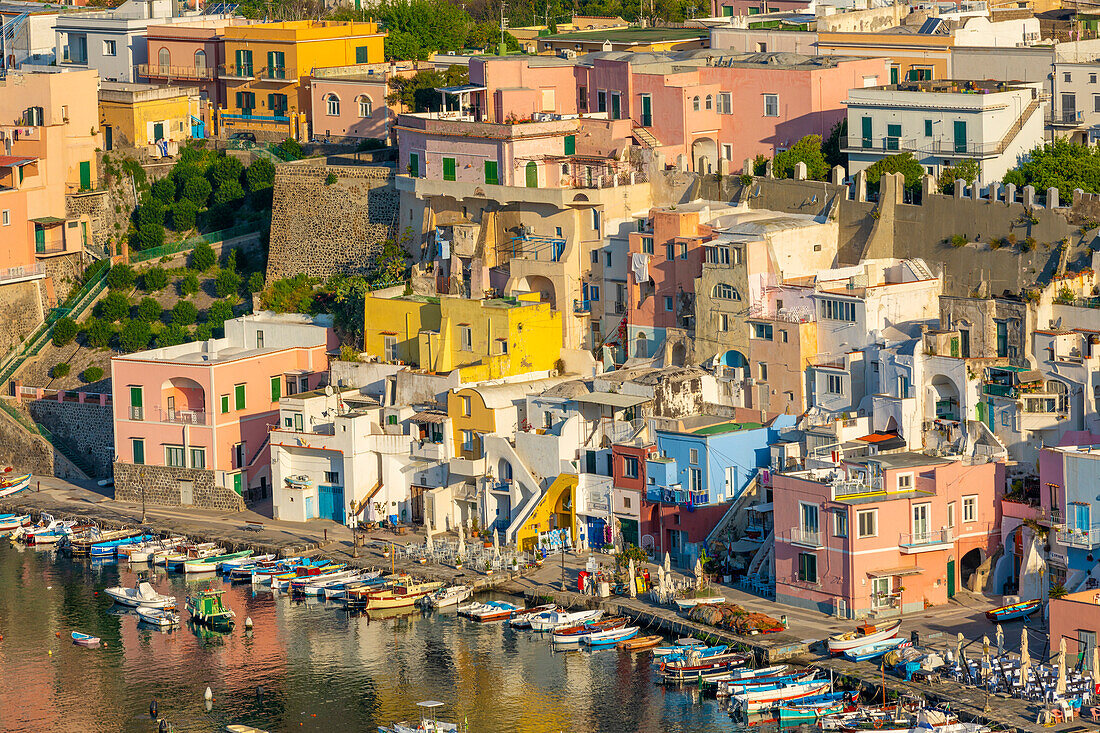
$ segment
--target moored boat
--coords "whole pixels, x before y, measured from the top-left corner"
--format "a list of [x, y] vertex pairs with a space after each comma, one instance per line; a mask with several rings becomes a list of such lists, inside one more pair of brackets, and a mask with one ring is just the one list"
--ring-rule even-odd
[[447, 608], [452, 606], [457, 607], [459, 603], [466, 600], [471, 597], [473, 592], [471, 587], [464, 585], [455, 585], [441, 588], [433, 593], [425, 596], [422, 602], [426, 607], [436, 609]]
[[361, 572], [357, 569], [345, 570], [334, 572], [334, 573], [311, 576], [291, 582], [290, 587], [291, 594], [325, 597], [324, 589], [329, 586], [349, 581], [358, 577]]
[[570, 627], [559, 628], [552, 632], [551, 639], [552, 643], [559, 645], [580, 643], [581, 636], [596, 632], [621, 628], [625, 627], [627, 623], [626, 619], [621, 617], [614, 617]]
[[31, 474], [27, 473], [16, 477], [0, 479], [0, 497], [8, 496], [19, 492], [29, 488]]
[[425, 701], [416, 703], [418, 707], [422, 709], [421, 721], [417, 723], [403, 721], [387, 726], [378, 726], [379, 733], [457, 733], [459, 727], [455, 724], [438, 721], [435, 715], [435, 710], [445, 704], [437, 701]]
[[744, 665], [750, 659], [745, 655], [729, 655], [729, 658], [708, 659], [696, 664], [662, 664], [659, 669], [662, 679], [665, 683], [674, 684], [712, 679], [725, 676], [735, 669]]
[[105, 588], [104, 593], [117, 603], [123, 606], [132, 607], [163, 608], [176, 606], [176, 598], [157, 593], [150, 583], [141, 580], [134, 588], [122, 587]]
[[749, 689], [731, 696], [732, 701], [746, 713], [753, 713], [772, 708], [781, 703], [793, 701], [826, 693], [830, 685], [829, 680], [812, 680], [793, 684], [771, 685], [766, 685]]
[[234, 611], [224, 606], [223, 599], [224, 590], [202, 590], [186, 598], [186, 608], [194, 621], [219, 631], [229, 631], [233, 627], [235, 615]]
[[70, 633], [74, 644], [85, 647], [94, 647], [99, 645], [101, 640], [97, 637], [79, 632], [74, 632]]
[[704, 605], [724, 603], [726, 599], [722, 597], [706, 597], [704, 598], [679, 599], [674, 602], [680, 611], [684, 612], [689, 611], [697, 605]]
[[530, 629], [537, 631], [550, 631], [561, 628], [597, 621], [603, 616], [603, 610], [598, 609], [594, 610], [574, 611], [551, 611], [534, 615], [530, 620]]
[[30, 522], [30, 515], [9, 515], [11, 514], [0, 517], [0, 533], [12, 531], [22, 527]]
[[169, 628], [179, 624], [180, 619], [178, 613], [164, 609], [139, 607], [134, 610], [136, 614], [142, 622], [162, 628]]
[[905, 639], [895, 638], [891, 638], [878, 641], [848, 650], [843, 653], [843, 656], [851, 661], [868, 661], [882, 656], [890, 651], [911, 646], [911, 641]]
[[370, 611], [375, 610], [397, 609], [415, 606], [419, 600], [442, 587], [442, 582], [417, 582], [410, 579], [406, 579], [394, 584], [389, 588], [379, 590], [350, 592], [346, 595], [348, 606]]
[[626, 641], [634, 638], [641, 629], [635, 626], [596, 632], [581, 636], [581, 643], [593, 648], [597, 648], [614, 646], [621, 641]]
[[827, 647], [829, 652], [835, 656], [849, 650], [879, 641], [895, 637], [899, 632], [901, 624], [900, 620], [883, 625], [875, 626], [869, 625], [860, 627], [855, 631], [831, 636], [827, 641]]
[[629, 651], [638, 651], [652, 648], [663, 642], [663, 637], [656, 635], [651, 636], [637, 637], [625, 640], [620, 640], [617, 644], [617, 648]]
[[510, 618], [522, 610], [522, 606], [502, 601], [489, 601], [485, 603], [475, 603], [458, 607], [458, 614], [479, 622], [486, 622], [504, 620]]
[[245, 550], [237, 552], [215, 555], [192, 560], [188, 560], [183, 563], [183, 572], [189, 574], [198, 573], [217, 572], [221, 563], [242, 558], [250, 557], [254, 552], [253, 550]]
[[558, 607], [554, 604], [547, 604], [527, 609], [514, 616], [509, 620], [509, 624], [515, 628], [530, 629], [532, 618], [541, 614], [556, 611]]
[[1025, 618], [1039, 610], [1042, 606], [1042, 601], [1039, 599], [1032, 599], [992, 609], [986, 613], [987, 619], [994, 623], [998, 623]]

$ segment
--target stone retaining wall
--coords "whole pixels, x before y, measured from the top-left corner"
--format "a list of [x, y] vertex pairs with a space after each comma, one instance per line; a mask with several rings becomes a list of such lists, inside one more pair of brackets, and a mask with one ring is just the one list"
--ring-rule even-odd
[[[10, 465], [17, 474], [29, 472], [38, 475], [55, 476], [72, 480], [86, 479], [83, 473], [69, 462], [64, 456], [57, 452], [47, 440], [37, 433], [32, 433], [16, 421], [4, 411], [0, 411], [0, 467]], [[22, 410], [21, 405], [11, 402], [16, 408]]]
[[117, 461], [114, 464], [115, 498], [122, 501], [143, 502], [142, 489], [144, 485], [144, 501], [148, 504], [167, 506], [185, 506], [181, 499], [180, 481], [192, 481], [192, 503], [187, 506], [228, 511], [242, 511], [246, 508], [243, 499], [233, 491], [217, 485], [214, 471], [150, 465], [138, 465]]
[[0, 322], [0, 356], [7, 354], [38, 328], [44, 318], [45, 314], [40, 295], [39, 281], [25, 281], [5, 284], [0, 282], [0, 313], [4, 314]]
[[[386, 240], [394, 239], [398, 230], [399, 197], [395, 186], [393, 169], [382, 166], [333, 166], [314, 163], [278, 165], [274, 186], [272, 218], [267, 273], [268, 281], [290, 277], [300, 274], [323, 278], [339, 273], [355, 274], [365, 272], [370, 258]], [[337, 176], [335, 183], [325, 183], [330, 174]]]
[[65, 442], [67, 451], [71, 445], [70, 455], [80, 454], [90, 467], [92, 478], [102, 478], [110, 476], [114, 455], [113, 416], [111, 407], [90, 403], [64, 402], [42, 398], [26, 403], [30, 414], [38, 423], [45, 426], [57, 439]]

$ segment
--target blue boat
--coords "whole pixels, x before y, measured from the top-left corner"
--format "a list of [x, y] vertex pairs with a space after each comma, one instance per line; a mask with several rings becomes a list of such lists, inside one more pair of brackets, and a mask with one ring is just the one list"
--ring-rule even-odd
[[994, 623], [999, 623], [1027, 617], [1039, 610], [1043, 602], [1039, 599], [1028, 600], [993, 609], [986, 613], [987, 618]]
[[653, 663], [658, 664], [661, 662], [674, 663], [683, 661], [687, 659], [689, 653], [693, 654], [697, 654], [703, 659], [710, 657], [723, 654], [728, 650], [728, 646], [724, 645], [719, 645], [712, 647], [701, 648], [697, 646], [689, 647], [676, 647], [676, 652], [664, 655]]
[[878, 641], [843, 652], [844, 657], [852, 661], [867, 661], [881, 657], [890, 651], [911, 646], [912, 642], [904, 639], [893, 638]]
[[628, 640], [633, 638], [640, 632], [640, 627], [635, 626], [593, 633], [582, 638], [583, 643], [592, 648], [600, 648], [614, 646], [619, 642]]
[[95, 558], [114, 557], [119, 546], [135, 544], [152, 540], [155, 536], [146, 534], [123, 539], [94, 544], [89, 549], [89, 556]]

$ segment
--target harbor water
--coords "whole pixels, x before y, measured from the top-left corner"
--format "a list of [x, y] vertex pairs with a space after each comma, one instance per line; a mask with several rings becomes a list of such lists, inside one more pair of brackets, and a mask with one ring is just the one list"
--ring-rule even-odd
[[[208, 577], [198, 582], [157, 569], [153, 586], [160, 592], [177, 596], [181, 610], [186, 593], [202, 587], [227, 588], [226, 603], [238, 614], [236, 630], [225, 636], [187, 624], [167, 632], [140, 625], [137, 617], [113, 606], [103, 588], [135, 584], [138, 572], [124, 564], [69, 559], [52, 550], [13, 548], [6, 539], [0, 541], [0, 729], [9, 733], [28, 731], [156, 731], [149, 709], [152, 700], [174, 731], [222, 731], [228, 723], [244, 723], [271, 731], [375, 731], [378, 725], [417, 717], [417, 701], [441, 700], [440, 719], [468, 724], [469, 732], [634, 731], [713, 732], [742, 730], [722, 704], [691, 689], [666, 689], [656, 684], [649, 653], [616, 650], [553, 652], [545, 636], [498, 623], [480, 624], [456, 616], [454, 611], [380, 618], [347, 614], [338, 604], [305, 602]], [[88, 650], [71, 644], [72, 630], [101, 637], [102, 647]], [[203, 696], [208, 685], [214, 697], [208, 706]], [[246, 616], [255, 624], [251, 633], [243, 629]]]

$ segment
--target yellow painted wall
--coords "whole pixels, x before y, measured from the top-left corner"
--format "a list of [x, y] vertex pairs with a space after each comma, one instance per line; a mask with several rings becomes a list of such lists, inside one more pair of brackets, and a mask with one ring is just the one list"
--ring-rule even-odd
[[579, 482], [577, 474], [560, 474], [545, 492], [537, 506], [523, 526], [517, 532], [516, 541], [522, 550], [529, 551], [536, 546], [538, 533], [551, 530], [550, 517], [557, 515], [557, 529], [568, 528], [575, 544], [576, 540], [575, 494]]
[[[467, 454], [462, 448], [462, 431], [471, 430], [479, 434], [487, 434], [494, 433], [496, 429], [496, 416], [494, 411], [486, 406], [482, 397], [476, 388], [469, 387], [451, 391], [448, 395], [447, 413], [451, 419], [456, 457], [475, 459], [482, 456], [480, 444], [475, 443], [474, 450]], [[465, 414], [463, 397], [468, 397], [470, 402], [470, 415]]]
[[387, 334], [397, 337], [397, 359], [413, 366], [428, 367], [421, 359], [421, 330], [436, 331], [440, 328], [440, 311], [439, 298], [410, 297], [385, 297], [369, 296], [365, 299], [364, 318], [364, 351], [381, 359], [385, 359], [385, 342]]
[[135, 145], [140, 146], [154, 143], [148, 128], [148, 123], [165, 121], [165, 139], [175, 141], [189, 139], [191, 130], [190, 121], [191, 112], [190, 98], [185, 96], [171, 98], [140, 101], [129, 104], [107, 101], [99, 101], [101, 124], [112, 126], [113, 146]]
[[949, 79], [949, 60], [954, 41], [953, 36], [926, 36], [857, 32], [821, 32], [817, 46], [820, 54], [881, 58], [889, 58], [899, 69], [899, 81], [904, 81], [911, 67], [933, 67], [933, 79]]

